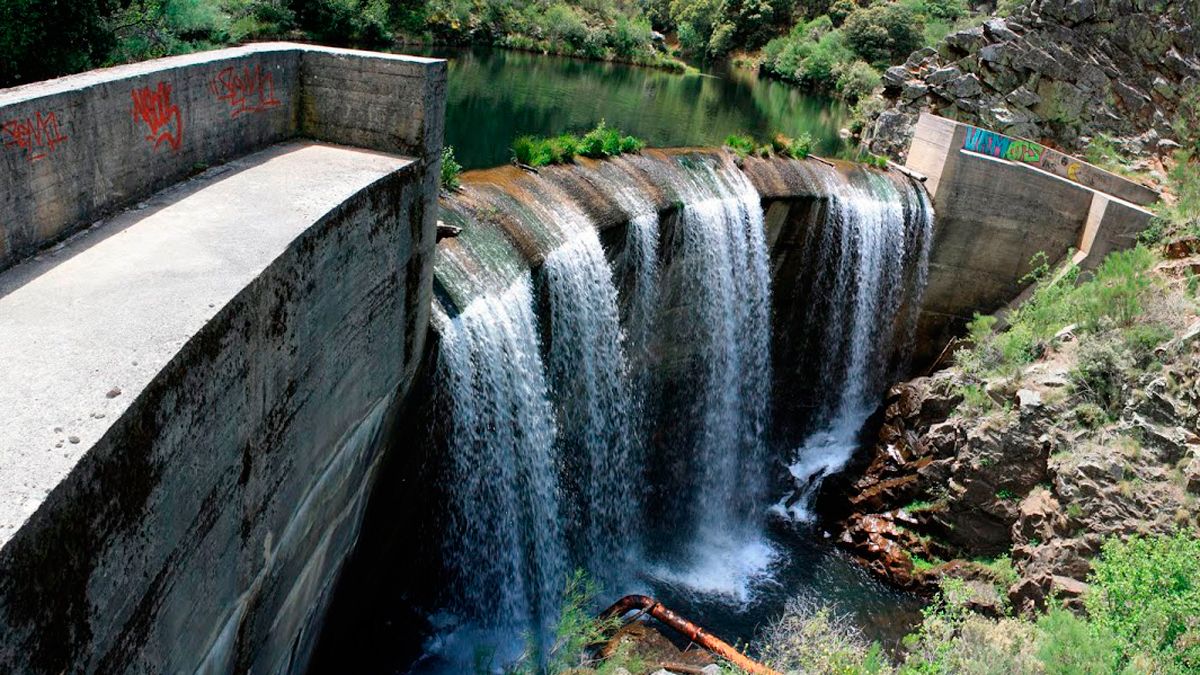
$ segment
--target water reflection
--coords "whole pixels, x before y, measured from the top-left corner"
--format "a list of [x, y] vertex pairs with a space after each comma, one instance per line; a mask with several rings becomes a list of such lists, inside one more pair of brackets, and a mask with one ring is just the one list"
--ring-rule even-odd
[[729, 133], [749, 133], [762, 141], [777, 131], [793, 137], [808, 132], [817, 143], [817, 153], [836, 154], [842, 149], [837, 131], [848, 123], [849, 110], [840, 103], [746, 71], [728, 68], [705, 74], [682, 74], [653, 69], [504, 50], [477, 49], [448, 51], [432, 49], [431, 55], [450, 59], [446, 130], [446, 143], [454, 146], [459, 160], [467, 169], [493, 166], [509, 162], [511, 141], [523, 134], [547, 135], [588, 129], [602, 119], [657, 146], [719, 145]]

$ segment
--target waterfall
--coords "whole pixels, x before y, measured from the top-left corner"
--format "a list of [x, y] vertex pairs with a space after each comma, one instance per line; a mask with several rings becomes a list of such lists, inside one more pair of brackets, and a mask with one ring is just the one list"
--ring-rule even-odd
[[[444, 560], [455, 610], [481, 628], [519, 628], [543, 631], [557, 610], [567, 573], [580, 566], [611, 595], [645, 585], [750, 604], [758, 583], [784, 553], [771, 544], [764, 524], [771, 490], [768, 430], [773, 406], [771, 273], [761, 199], [747, 176], [727, 155], [680, 155], [672, 158], [637, 156], [601, 163], [597, 168], [555, 167], [533, 177], [505, 172], [453, 198], [455, 222], [464, 226], [460, 237], [440, 243], [435, 270], [435, 328], [441, 335], [437, 378], [448, 408], [446, 493], [450, 512]], [[791, 467], [799, 489], [778, 507], [803, 519], [819, 479], [843, 467], [855, 446], [855, 436], [877, 402], [898, 333], [910, 332], [928, 249], [931, 212], [922, 190], [869, 170], [844, 174], [815, 163], [799, 165], [821, 182], [813, 192], [829, 196], [822, 223], [805, 231], [804, 260], [818, 299], [802, 328], [819, 325], [812, 370], [829, 396], [815, 418], [828, 421], [804, 443]], [[619, 208], [624, 232], [604, 229]]]
[[553, 401], [558, 409], [560, 454], [564, 467], [563, 503], [573, 555], [601, 584], [612, 587], [623, 577], [627, 564], [633, 559], [640, 529], [639, 473], [641, 461], [633, 456], [633, 432], [638, 428], [619, 318], [617, 291], [596, 231], [585, 224], [570, 240], [546, 256], [543, 270], [550, 306], [549, 371]]
[[564, 582], [567, 564], [558, 512], [558, 474], [554, 450], [556, 428], [539, 348], [530, 279], [527, 272], [501, 294], [480, 296], [455, 318], [436, 317], [441, 337], [439, 375], [453, 412], [449, 452], [451, 460], [451, 521], [446, 556], [462, 612], [496, 622], [535, 627], [555, 612]]
[[658, 571], [658, 577], [712, 591], [719, 591], [745, 599], [752, 576], [761, 573], [772, 557], [761, 539], [766, 460], [765, 429], [770, 407], [769, 282], [763, 215], [758, 195], [741, 171], [719, 172], [705, 165], [692, 173], [684, 190], [685, 200], [667, 246], [671, 256], [661, 278], [663, 305], [670, 316], [660, 317], [659, 352], [680, 363], [663, 365], [666, 371], [682, 369], [685, 375], [673, 394], [678, 403], [661, 412], [663, 428], [684, 419], [691, 428], [686, 440], [661, 449], [670, 465], [663, 480], [673, 486], [662, 497], [671, 502], [664, 512], [673, 529], [684, 535], [683, 559]]
[[[811, 504], [823, 478], [842, 469], [855, 451], [862, 426], [875, 409], [889, 372], [888, 363], [896, 339], [905, 346], [911, 339], [926, 277], [933, 219], [932, 208], [924, 191], [907, 183], [903, 191], [884, 177], [871, 173], [848, 183], [830, 172], [825, 174], [829, 204], [823, 226], [811, 233], [806, 247], [818, 270], [816, 287], [828, 291], [823, 303], [814, 303], [808, 320], [823, 326], [822, 350], [816, 363], [820, 385], [827, 391], [836, 391], [823, 415], [830, 421], [806, 439], [789, 468], [797, 489], [776, 506], [776, 510], [798, 521], [812, 521]], [[901, 323], [903, 335], [895, 335], [895, 323], [903, 305], [909, 309]]]

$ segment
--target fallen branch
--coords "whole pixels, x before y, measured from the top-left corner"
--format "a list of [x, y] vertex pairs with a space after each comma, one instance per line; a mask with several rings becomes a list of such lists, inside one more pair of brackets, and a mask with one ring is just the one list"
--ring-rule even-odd
[[754, 675], [782, 675], [777, 671], [752, 660], [719, 638], [708, 633], [698, 626], [670, 610], [649, 596], [635, 594], [624, 596], [600, 614], [601, 618], [621, 617], [632, 610], [640, 610], [648, 614], [712, 653], [728, 661], [739, 668]]

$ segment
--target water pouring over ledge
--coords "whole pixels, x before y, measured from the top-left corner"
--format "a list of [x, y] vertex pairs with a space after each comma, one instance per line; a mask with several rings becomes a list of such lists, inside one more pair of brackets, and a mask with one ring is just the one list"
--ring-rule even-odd
[[[919, 274], [909, 268], [925, 234], [913, 234], [920, 192], [899, 176], [811, 161], [737, 161], [725, 152], [678, 150], [551, 168], [533, 176], [510, 167], [470, 174], [464, 191], [443, 201], [442, 220], [463, 228], [461, 236], [440, 242], [435, 272], [435, 325], [439, 345], [431, 372], [443, 428], [431, 461], [445, 466], [430, 474], [428, 533], [438, 552], [419, 571], [425, 642], [415, 672], [469, 671], [482, 648], [496, 666], [525, 649], [525, 634], [543, 634], [552, 624], [563, 577], [580, 567], [603, 584], [603, 602], [628, 592], [650, 592], [730, 640], [746, 640], [792, 596], [808, 594], [842, 603], [864, 623], [881, 616], [880, 636], [915, 604], [867, 579], [819, 537], [769, 518], [769, 508], [795, 487], [785, 471], [803, 437], [784, 430], [796, 413], [791, 399], [824, 398], [809, 376], [829, 357], [808, 347], [836, 331], [809, 331], [829, 313], [809, 308], [838, 275], [813, 276], [814, 266], [840, 264], [840, 243], [817, 261], [815, 244], [841, 232], [832, 194], [899, 200], [890, 213], [906, 236], [902, 274], [882, 277], [881, 284], [911, 284]], [[890, 330], [878, 329], [879, 353], [859, 357], [872, 363], [890, 361], [896, 346]], [[904, 324], [915, 295], [907, 288], [879, 306], [898, 306], [896, 324]], [[801, 413], [809, 430], [830, 421], [828, 410]]]

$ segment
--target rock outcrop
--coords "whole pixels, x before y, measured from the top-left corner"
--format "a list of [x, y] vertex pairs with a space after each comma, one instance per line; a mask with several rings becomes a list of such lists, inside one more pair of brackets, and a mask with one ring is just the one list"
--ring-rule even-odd
[[873, 151], [903, 157], [917, 117], [922, 110], [1072, 151], [1080, 151], [1099, 133], [1112, 138], [1126, 155], [1154, 155], [1178, 148], [1171, 125], [1182, 97], [1200, 89], [1200, 2], [1189, 0], [1035, 0], [1007, 18], [992, 18], [980, 26], [949, 35], [937, 49], [926, 48], [912, 54], [905, 64], [887, 69], [883, 79], [888, 106], [875, 121], [868, 140]]
[[[978, 401], [963, 403], [964, 382], [955, 368], [894, 386], [887, 398], [884, 422], [866, 468], [847, 490], [851, 514], [840, 524], [839, 541], [872, 572], [897, 585], [918, 590], [930, 589], [939, 577], [953, 576], [984, 589], [990, 584], [1000, 597], [988, 599], [985, 591], [977, 593], [977, 609], [990, 613], [1008, 606], [1020, 612], [1044, 608], [1052, 598], [1078, 607], [1094, 557], [1106, 537], [1171, 532], [1180, 527], [1198, 528], [1200, 480], [1200, 324], [1159, 348], [1162, 370], [1151, 369], [1124, 389], [1125, 406], [1114, 421], [1095, 428], [1078, 420], [1077, 398], [1069, 393], [1072, 335], [1064, 332], [1058, 354], [1028, 368], [1015, 384], [995, 380], [971, 393], [989, 397], [991, 413], [978, 412]], [[994, 565], [986, 560], [1009, 556], [1012, 568]]]

